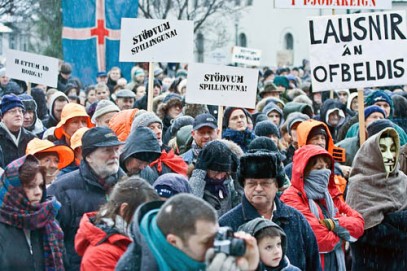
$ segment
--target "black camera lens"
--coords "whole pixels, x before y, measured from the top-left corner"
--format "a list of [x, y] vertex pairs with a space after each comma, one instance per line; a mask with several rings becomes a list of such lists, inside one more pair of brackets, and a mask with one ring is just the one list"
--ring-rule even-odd
[[230, 256], [231, 255], [238, 257], [243, 256], [245, 253], [246, 249], [246, 245], [244, 240], [240, 239], [237, 239], [235, 238], [231, 240], [230, 252]]

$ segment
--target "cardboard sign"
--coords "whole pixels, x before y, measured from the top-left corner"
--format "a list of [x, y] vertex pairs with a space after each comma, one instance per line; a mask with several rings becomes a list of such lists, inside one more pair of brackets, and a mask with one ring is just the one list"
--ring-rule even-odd
[[194, 104], [205, 104], [225, 106], [230, 106], [250, 108], [255, 108], [258, 76], [258, 71], [254, 69], [239, 68], [226, 66], [191, 63], [188, 67], [186, 102]]
[[52, 87], [56, 88], [57, 86], [58, 75], [59, 71], [58, 66], [58, 59], [30, 53], [8, 49], [6, 55], [6, 75], [11, 78], [38, 84], [43, 84]]
[[118, 59], [122, 62], [189, 62], [193, 61], [193, 42], [194, 38], [192, 21], [179, 21], [123, 18], [121, 24], [120, 54]]
[[261, 50], [246, 48], [242, 47], [234, 46], [232, 52], [232, 60], [230, 60], [234, 63], [242, 64], [250, 66], [260, 66], [261, 52]]
[[316, 8], [320, 9], [322, 8], [335, 9], [370, 9], [368, 10], [377, 9], [392, 9], [392, 0], [275, 0], [275, 7], [278, 8], [310, 9]]
[[399, 85], [407, 83], [407, 38], [405, 11], [392, 11], [394, 12], [373, 13], [333, 16], [312, 17], [308, 20], [310, 35], [310, 62], [313, 90], [318, 91], [338, 89]]

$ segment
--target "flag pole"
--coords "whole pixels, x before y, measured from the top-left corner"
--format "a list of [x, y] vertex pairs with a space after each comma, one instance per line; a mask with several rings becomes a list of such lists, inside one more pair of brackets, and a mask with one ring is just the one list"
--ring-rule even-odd
[[217, 123], [218, 123], [219, 139], [223, 138], [222, 137], [222, 132], [223, 120], [224, 110], [223, 106], [219, 105], [218, 108], [218, 118]]
[[154, 64], [153, 62], [149, 62], [149, 81], [148, 86], [149, 84], [148, 91], [148, 98], [147, 111], [149, 112], [153, 112], [153, 101], [154, 95], [153, 97], [154, 83]]
[[27, 91], [26, 91], [28, 95], [31, 95], [31, 83], [28, 81], [26, 82], [27, 86]]
[[[330, 99], [334, 99], [334, 91], [332, 88], [330, 91]], [[335, 15], [335, 9], [332, 9], [332, 15]]]
[[360, 146], [364, 143], [366, 139], [365, 129], [365, 125], [364, 106], [364, 93], [363, 89], [358, 89], [358, 107], [359, 125], [359, 130]]

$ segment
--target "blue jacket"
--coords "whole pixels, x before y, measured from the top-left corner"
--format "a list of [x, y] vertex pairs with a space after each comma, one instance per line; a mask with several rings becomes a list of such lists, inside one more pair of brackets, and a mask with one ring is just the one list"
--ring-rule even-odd
[[[292, 264], [302, 270], [312, 271], [321, 270], [318, 248], [315, 236], [310, 226], [302, 214], [293, 208], [288, 206], [281, 202], [279, 198], [275, 197], [276, 210], [273, 214], [272, 220], [283, 229], [287, 236], [287, 249], [286, 254]], [[249, 202], [245, 196], [243, 196], [242, 203], [237, 206], [222, 216], [219, 220], [220, 226], [229, 226], [235, 231], [243, 224], [255, 218], [260, 217], [260, 215], [254, 207]]]
[[[97, 182], [97, 177], [86, 162], [82, 159], [79, 169], [69, 173], [65, 174], [57, 179], [47, 190], [47, 194], [55, 196], [62, 205], [57, 218], [64, 233], [64, 241], [67, 254], [67, 260], [70, 267], [65, 270], [80, 270], [80, 258], [77, 254], [74, 247], [74, 241], [76, 233], [79, 227], [79, 223], [84, 213], [100, 210], [98, 209], [107, 202], [108, 194], [111, 191], [107, 191]], [[112, 186], [125, 174], [120, 168], [118, 173], [109, 177]]]

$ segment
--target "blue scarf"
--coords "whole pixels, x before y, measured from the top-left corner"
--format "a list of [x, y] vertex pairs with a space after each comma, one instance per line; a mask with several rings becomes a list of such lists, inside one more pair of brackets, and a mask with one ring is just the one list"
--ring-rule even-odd
[[160, 271], [180, 271], [197, 270], [195, 271], [205, 270], [206, 266], [205, 264], [194, 260], [177, 248], [169, 243], [167, 241], [165, 237], [159, 228], [156, 221], [156, 217], [159, 209], [155, 209], [148, 212], [143, 218], [140, 225], [140, 232], [144, 235], [148, 245], [157, 262]]
[[252, 142], [251, 141], [256, 138], [256, 136], [247, 128], [243, 131], [238, 131], [227, 128], [223, 131], [222, 136], [223, 139], [231, 140], [240, 146], [245, 153], [248, 149], [248, 145]]

